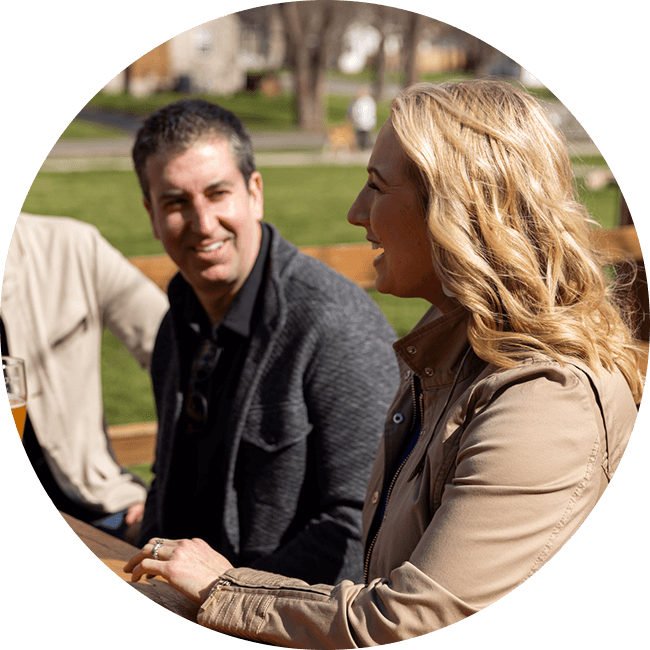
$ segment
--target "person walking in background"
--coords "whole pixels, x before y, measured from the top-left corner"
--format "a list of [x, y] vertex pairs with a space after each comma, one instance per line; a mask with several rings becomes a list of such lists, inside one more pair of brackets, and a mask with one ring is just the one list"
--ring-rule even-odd
[[357, 139], [357, 144], [360, 150], [366, 150], [372, 146], [371, 139], [371, 133], [374, 129], [376, 125], [376, 103], [370, 92], [369, 88], [364, 86], [359, 89], [355, 99], [349, 109], [349, 114]]

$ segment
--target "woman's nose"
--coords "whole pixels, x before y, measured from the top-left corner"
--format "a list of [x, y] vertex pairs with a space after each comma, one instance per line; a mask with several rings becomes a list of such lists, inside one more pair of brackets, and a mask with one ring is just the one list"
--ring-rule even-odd
[[346, 219], [353, 225], [360, 226], [364, 226], [368, 223], [369, 214], [368, 210], [365, 206], [363, 200], [363, 188], [350, 208]]

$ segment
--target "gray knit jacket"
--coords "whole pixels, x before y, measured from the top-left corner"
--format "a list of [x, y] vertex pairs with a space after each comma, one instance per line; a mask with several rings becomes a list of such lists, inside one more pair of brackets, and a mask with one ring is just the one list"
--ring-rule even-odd
[[[398, 368], [392, 344], [397, 336], [371, 298], [358, 286], [281, 238], [273, 226], [263, 225], [271, 230], [270, 262], [262, 290], [263, 317], [253, 325], [254, 330], [232, 409], [231, 430], [227, 432], [224, 502], [221, 508], [205, 503], [206, 517], [213, 511], [223, 511], [221, 552], [236, 566], [249, 566], [317, 583], [335, 584], [343, 579], [362, 580], [361, 512], [371, 467], [382, 434], [385, 415], [398, 386]], [[171, 311], [161, 325], [152, 362], [152, 374], [159, 426], [153, 482], [147, 500], [141, 536], [142, 545], [153, 536], [165, 536], [165, 491], [173, 457], [171, 452], [184, 397], [179, 388], [178, 353]]]

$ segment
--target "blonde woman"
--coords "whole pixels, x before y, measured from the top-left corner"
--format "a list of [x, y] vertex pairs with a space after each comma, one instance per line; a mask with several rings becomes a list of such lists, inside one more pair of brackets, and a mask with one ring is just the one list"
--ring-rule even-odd
[[368, 167], [368, 181], [350, 210], [348, 221], [365, 229], [372, 246], [382, 250], [374, 261], [379, 292], [427, 299], [432, 306], [412, 332], [395, 344], [402, 370], [402, 384], [387, 417], [384, 436], [369, 483], [364, 511], [365, 579], [364, 584], [315, 585], [249, 569], [235, 568], [199, 540], [153, 540], [126, 566], [136, 580], [146, 573], [162, 575], [201, 605], [198, 622], [226, 633], [281, 646], [315, 648], [347, 648], [388, 643], [421, 635], [459, 621], [500, 598], [529, 577], [561, 548], [586, 518], [610, 480], [632, 431], [642, 390], [637, 354], [628, 329], [611, 301], [609, 284], [590, 245], [590, 218], [575, 199], [566, 147], [533, 97], [511, 86], [489, 80], [437, 86], [417, 84], [394, 100], [391, 116], [380, 132]]

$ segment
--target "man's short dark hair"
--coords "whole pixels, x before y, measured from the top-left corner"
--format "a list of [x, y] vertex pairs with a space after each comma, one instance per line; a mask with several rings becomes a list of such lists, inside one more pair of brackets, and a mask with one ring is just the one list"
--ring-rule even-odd
[[153, 113], [138, 131], [132, 154], [135, 169], [145, 198], [150, 201], [149, 189], [149, 180], [146, 174], [146, 163], [149, 157], [159, 153], [182, 153], [204, 137], [214, 136], [226, 139], [230, 144], [232, 156], [240, 171], [247, 186], [251, 175], [256, 169], [250, 136], [241, 120], [231, 112], [221, 106], [202, 99], [186, 99], [169, 104]]

